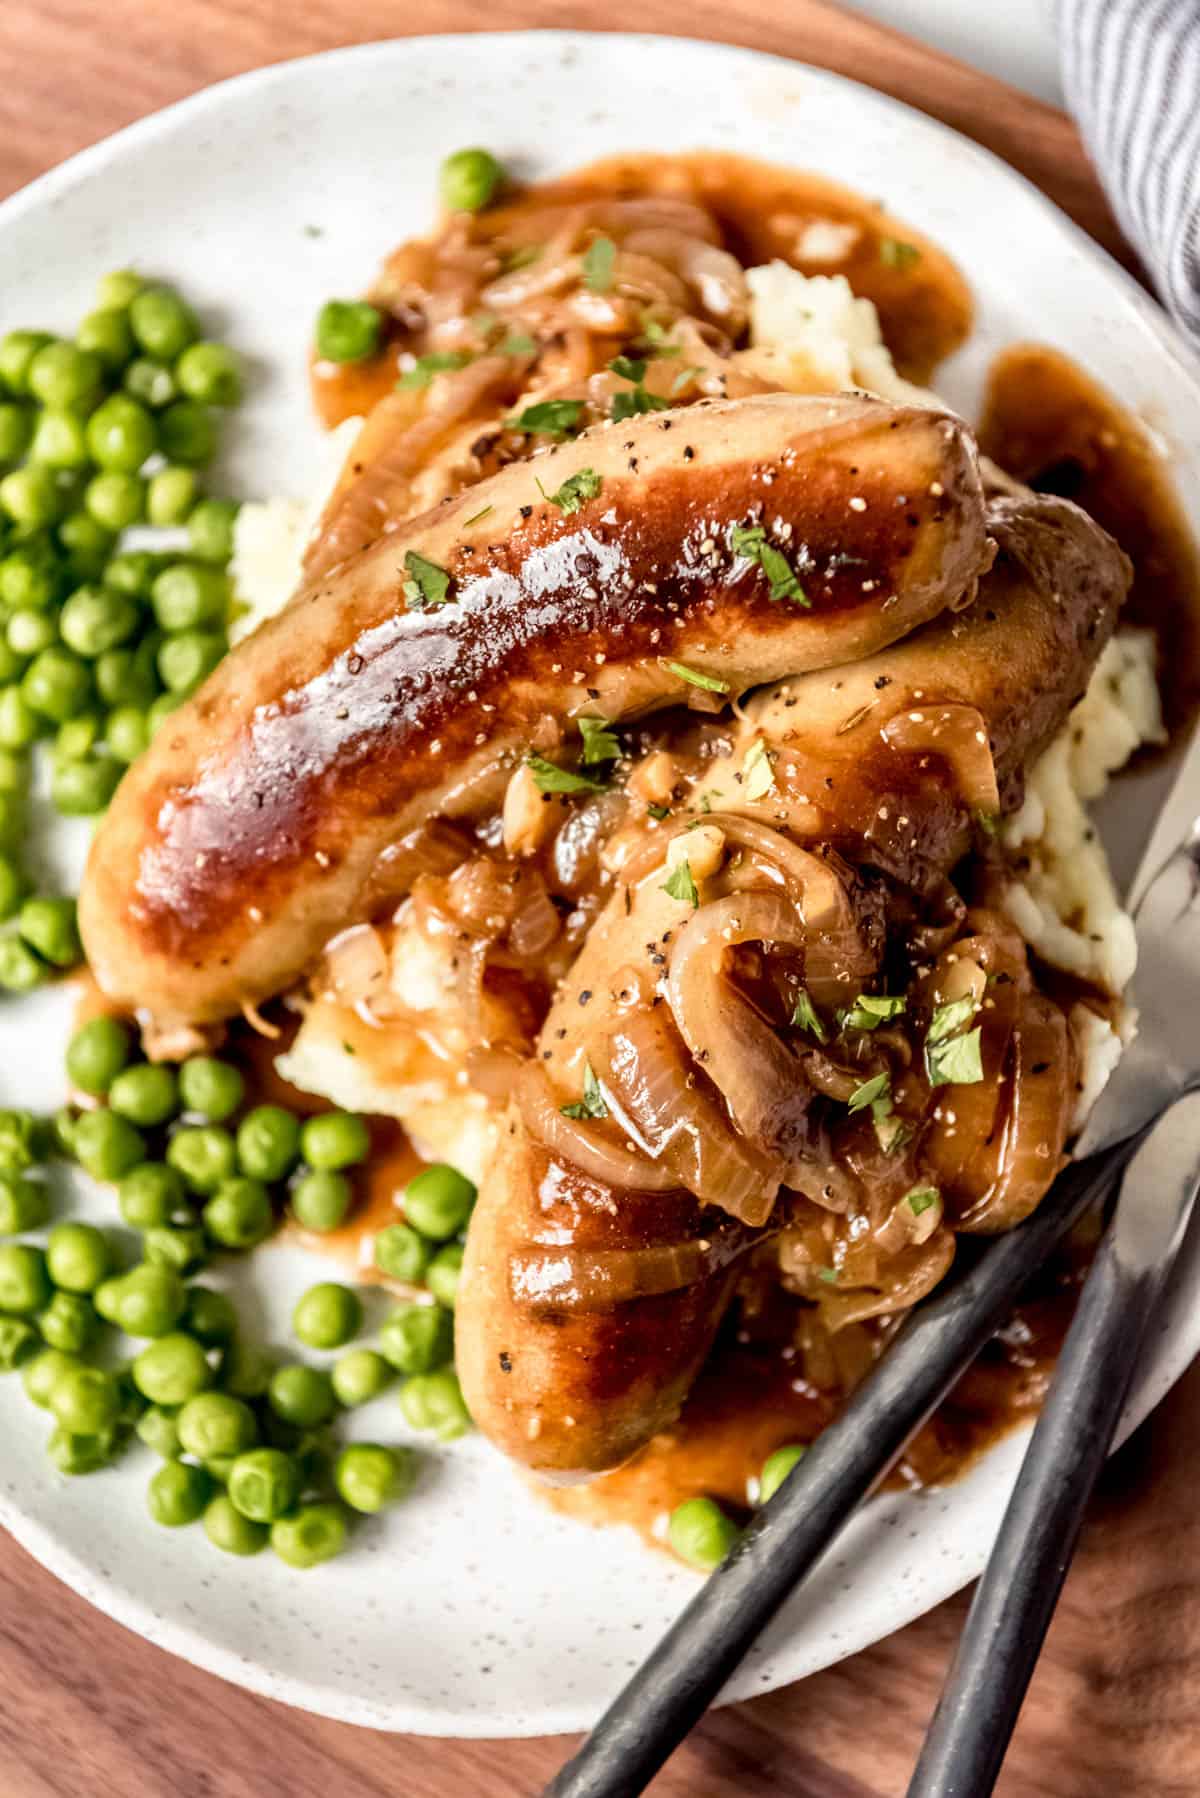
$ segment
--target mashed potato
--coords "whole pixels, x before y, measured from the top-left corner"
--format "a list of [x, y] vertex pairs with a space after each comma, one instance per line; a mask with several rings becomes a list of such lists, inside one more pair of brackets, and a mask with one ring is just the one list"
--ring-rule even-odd
[[[1106, 648], [1085, 696], [1060, 734], [1029, 773], [1025, 803], [1004, 828], [1002, 843], [1015, 875], [1005, 903], [1013, 922], [1043, 960], [1120, 998], [1133, 972], [1136, 950], [1133, 922], [1121, 905], [1104, 852], [1085, 809], [1140, 744], [1161, 740], [1163, 732], [1151, 637], [1145, 632], [1124, 631]], [[780, 261], [747, 272], [751, 296], [751, 345], [737, 359], [782, 388], [797, 393], [865, 389], [898, 403], [940, 404], [935, 395], [903, 380], [896, 372], [872, 302], [855, 296], [844, 276], [804, 276]], [[490, 1156], [495, 1126], [484, 1099], [468, 1089], [460, 1067], [423, 1056], [419, 1071], [395, 1057], [387, 1072], [348, 1051], [334, 1006], [314, 1004], [279, 1070], [292, 1083], [350, 1109], [392, 1115], [404, 1121], [420, 1153], [452, 1163], [477, 1181]], [[328, 439], [329, 477], [313, 504], [283, 498], [243, 506], [238, 517], [232, 570], [242, 611], [235, 635], [244, 636], [283, 607], [298, 583], [303, 548], [360, 421], [348, 420]], [[393, 984], [419, 1029], [421, 1017], [441, 1020], [450, 999], [452, 975], [424, 936], [398, 934]], [[1121, 1035], [1106, 1018], [1079, 1004], [1070, 1019], [1082, 1067], [1075, 1124], [1080, 1124], [1121, 1056]]]

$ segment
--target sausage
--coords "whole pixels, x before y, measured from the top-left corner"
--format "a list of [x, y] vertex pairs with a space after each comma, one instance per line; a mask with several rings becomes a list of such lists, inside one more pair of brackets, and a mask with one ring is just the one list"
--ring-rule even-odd
[[[867, 862], [880, 845], [860, 833], [890, 796], [905, 824], [902, 843], [886, 831], [881, 839], [884, 860], [915, 837], [925, 847], [912, 867], [944, 876], [968, 845], [971, 819], [944, 776], [888, 745], [880, 730], [905, 707], [950, 703], [978, 708], [990, 735], [1002, 789], [1015, 804], [1023, 768], [1061, 726], [1110, 635], [1129, 580], [1129, 564], [1111, 539], [1068, 501], [1029, 498], [994, 502], [988, 519], [1002, 552], [969, 611], [933, 622], [895, 646], [841, 669], [803, 674], [751, 704], [749, 721], [730, 755], [704, 768], [705, 811], [682, 807], [656, 831], [663, 844], [702, 815], [757, 814], [778, 830], [812, 808], [787, 766], [834, 768], [833, 800], [851, 819]], [[671, 1239], [711, 1238], [713, 1210], [679, 1189], [647, 1195], [597, 1181], [536, 1143], [515, 1104], [506, 1118], [503, 1151], [485, 1178], [470, 1227], [456, 1315], [457, 1360], [467, 1402], [480, 1428], [510, 1456], [551, 1480], [585, 1477], [617, 1465], [672, 1422], [719, 1326], [737, 1270], [724, 1263], [667, 1292], [581, 1308], [513, 1279], [531, 1243], [551, 1239], [562, 1252], [592, 1243], [600, 1218], [606, 1245], [632, 1251]], [[652, 992], [659, 978], [664, 932], [686, 928], [687, 909], [664, 894], [661, 862], [641, 857], [636, 884], [619, 884], [558, 992], [539, 1039], [537, 1057], [559, 1104], [579, 1094], [585, 1064], [613, 1031], [631, 991]], [[775, 789], [761, 805], [748, 801], [734, 778], [755, 735], [776, 746]]]
[[[950, 415], [860, 398], [767, 395], [610, 423], [507, 469], [391, 534], [312, 585], [228, 657], [126, 776], [92, 846], [80, 897], [80, 923], [88, 958], [102, 991], [166, 1027], [214, 1023], [293, 984], [336, 931], [399, 895], [401, 881], [388, 850], [430, 813], [469, 818], [495, 806], [513, 762], [531, 746], [550, 747], [580, 712], [620, 719], [672, 703], [712, 701], [677, 665], [732, 693], [783, 675], [874, 652], [971, 594], [990, 557], [976, 453], [968, 429]], [[757, 559], [734, 552], [733, 528], [759, 524], [801, 582], [784, 598]], [[565, 485], [586, 469], [585, 496]]]

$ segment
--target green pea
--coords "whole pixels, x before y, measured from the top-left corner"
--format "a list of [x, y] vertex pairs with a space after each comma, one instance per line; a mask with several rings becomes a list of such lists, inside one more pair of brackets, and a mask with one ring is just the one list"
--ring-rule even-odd
[[27, 1395], [34, 1404], [42, 1409], [49, 1409], [51, 1395], [60, 1378], [68, 1371], [81, 1365], [77, 1357], [53, 1348], [47, 1348], [23, 1364], [21, 1371], [22, 1381]]
[[94, 1303], [102, 1316], [112, 1315], [108, 1320], [115, 1322], [127, 1335], [151, 1338], [162, 1337], [175, 1328], [183, 1314], [186, 1304], [186, 1289], [180, 1275], [171, 1269], [142, 1262], [117, 1279], [115, 1291], [108, 1293], [109, 1282], [105, 1282], [94, 1295]]
[[207, 1236], [200, 1225], [181, 1226], [164, 1226], [153, 1228], [144, 1234], [142, 1247], [145, 1259], [150, 1263], [172, 1268], [181, 1274], [193, 1271], [204, 1265], [207, 1258]]
[[50, 1300], [52, 1289], [43, 1251], [32, 1245], [12, 1242], [0, 1244], [0, 1312], [21, 1315], [31, 1315], [42, 1309]]
[[146, 714], [138, 707], [130, 705], [116, 708], [109, 713], [105, 728], [105, 738], [110, 755], [118, 762], [125, 766], [131, 765], [145, 750], [149, 741], [149, 732]]
[[116, 760], [99, 758], [59, 765], [53, 771], [51, 781], [51, 799], [56, 809], [64, 816], [92, 817], [103, 811], [110, 802], [123, 770]]
[[25, 943], [15, 938], [0, 939], [0, 989], [14, 993], [29, 993], [44, 983], [48, 976], [46, 966]]
[[378, 1513], [407, 1494], [415, 1482], [418, 1458], [410, 1448], [394, 1449], [374, 1443], [356, 1443], [343, 1448], [334, 1465], [334, 1484], [341, 1499], [354, 1510], [364, 1514]]
[[57, 527], [57, 539], [65, 555], [68, 574], [76, 581], [90, 581], [100, 577], [111, 557], [115, 540], [112, 532], [106, 528], [87, 510], [72, 511]]
[[11, 852], [18, 847], [23, 830], [25, 807], [21, 796], [10, 793], [2, 793], [0, 797], [0, 843]]
[[267, 1395], [276, 1368], [271, 1356], [259, 1346], [246, 1344], [235, 1337], [228, 1347], [222, 1364], [221, 1375], [222, 1384], [227, 1391], [243, 1399], [260, 1399]]
[[142, 288], [129, 302], [130, 321], [136, 342], [147, 354], [172, 363], [199, 335], [194, 315], [185, 302], [170, 288], [163, 286]]
[[98, 1435], [80, 1435], [72, 1433], [59, 1426], [52, 1433], [47, 1444], [47, 1455], [57, 1470], [64, 1475], [79, 1476], [101, 1471], [111, 1464], [117, 1444], [116, 1432], [111, 1430]]
[[100, 1229], [86, 1222], [64, 1222], [51, 1229], [46, 1246], [46, 1266], [50, 1278], [56, 1288], [70, 1293], [89, 1294], [105, 1279], [111, 1267], [112, 1253], [108, 1240]]
[[0, 1174], [0, 1234], [7, 1235], [21, 1234], [42, 1227], [50, 1216], [50, 1194], [47, 1186], [30, 1180], [17, 1173]]
[[244, 1557], [260, 1553], [267, 1545], [270, 1536], [267, 1526], [253, 1522], [238, 1511], [226, 1493], [222, 1492], [210, 1501], [203, 1514], [204, 1529], [213, 1545], [224, 1552]]
[[169, 365], [150, 357], [136, 357], [125, 370], [122, 383], [126, 392], [145, 406], [157, 411], [169, 404], [178, 397], [179, 389], [173, 372]]
[[178, 399], [165, 408], [159, 416], [161, 445], [162, 451], [170, 462], [195, 467], [203, 466], [212, 460], [216, 447], [216, 428], [208, 408], [191, 399]]
[[55, 1292], [48, 1305], [38, 1315], [38, 1326], [45, 1343], [51, 1347], [72, 1355], [82, 1354], [95, 1338], [100, 1321], [90, 1298], [83, 1294], [60, 1290]]
[[353, 1290], [336, 1282], [321, 1282], [308, 1289], [297, 1302], [293, 1310], [292, 1329], [298, 1341], [314, 1349], [329, 1349], [341, 1347], [357, 1333], [362, 1323], [363, 1313], [361, 1301]]
[[369, 1402], [386, 1390], [395, 1377], [393, 1368], [382, 1355], [371, 1349], [359, 1348], [351, 1350], [338, 1358], [331, 1371], [331, 1381], [337, 1402], [347, 1408], [355, 1408]]
[[257, 1444], [258, 1427], [253, 1413], [247, 1404], [227, 1393], [204, 1391], [190, 1398], [180, 1410], [177, 1421], [180, 1441], [184, 1451], [200, 1460], [222, 1455], [237, 1455]]
[[123, 269], [108, 273], [101, 278], [97, 286], [97, 305], [103, 309], [126, 309], [145, 286], [143, 279], [134, 270]]
[[78, 931], [75, 902], [67, 898], [29, 898], [22, 907], [18, 922], [19, 934], [44, 960], [59, 968], [68, 968], [78, 965], [84, 957]]
[[111, 373], [118, 374], [135, 354], [135, 344], [126, 309], [120, 308], [100, 308], [84, 317], [76, 331], [76, 343], [81, 349], [95, 354]]
[[22, 532], [31, 533], [53, 525], [64, 513], [66, 502], [54, 470], [41, 463], [28, 463], [4, 476], [0, 481], [0, 508]]
[[439, 172], [438, 185], [441, 202], [448, 211], [478, 212], [488, 205], [504, 177], [504, 171], [495, 157], [485, 149], [471, 147], [454, 153], [444, 159]]
[[0, 1316], [0, 1372], [14, 1372], [35, 1352], [39, 1342], [38, 1331], [24, 1319]]
[[473, 1426], [457, 1377], [452, 1368], [444, 1367], [432, 1372], [415, 1375], [407, 1380], [401, 1391], [400, 1405], [406, 1420], [412, 1428], [433, 1433], [439, 1441], [448, 1442], [466, 1433]]
[[100, 397], [104, 383], [104, 365], [95, 353], [64, 341], [52, 341], [37, 350], [28, 366], [27, 380], [29, 392], [46, 407], [89, 411]]
[[154, 655], [147, 660], [142, 654], [143, 644], [139, 643], [137, 651], [126, 648], [106, 652], [96, 662], [94, 669], [97, 692], [104, 703], [115, 708], [127, 706], [142, 713], [160, 691], [155, 667], [158, 645], [155, 641]]
[[0, 745], [7, 749], [21, 749], [29, 747], [37, 738], [40, 728], [38, 717], [27, 704], [19, 686], [8, 686], [0, 690]]
[[464, 1252], [461, 1244], [453, 1243], [445, 1246], [436, 1254], [426, 1273], [426, 1283], [429, 1290], [440, 1304], [453, 1311], [455, 1307]]
[[41, 331], [13, 330], [0, 339], [0, 383], [14, 394], [29, 393], [29, 371], [35, 355], [45, 346], [53, 342], [50, 334]]
[[270, 1544], [276, 1555], [288, 1565], [298, 1569], [307, 1569], [335, 1557], [344, 1550], [347, 1534], [347, 1520], [344, 1511], [331, 1501], [303, 1505], [288, 1516], [277, 1519], [270, 1527]]
[[184, 693], [162, 693], [149, 707], [146, 715], [147, 727], [151, 742], [167, 721], [171, 714], [180, 709], [187, 701], [188, 695]]
[[183, 523], [189, 516], [196, 502], [198, 487], [198, 477], [192, 468], [169, 466], [151, 476], [147, 492], [146, 510], [149, 522], [156, 526], [171, 526]]
[[212, 1385], [213, 1374], [202, 1345], [182, 1332], [170, 1332], [151, 1342], [133, 1361], [132, 1376], [139, 1391], [153, 1404], [161, 1406], [182, 1406]]
[[87, 705], [91, 692], [91, 679], [86, 663], [64, 647], [51, 647], [41, 652], [28, 669], [21, 684], [21, 693], [27, 704], [35, 713], [60, 723], [82, 711]]
[[400, 1372], [409, 1375], [430, 1373], [445, 1365], [453, 1354], [453, 1325], [450, 1313], [439, 1305], [425, 1305], [413, 1303], [397, 1308], [386, 1320], [380, 1333], [380, 1350], [389, 1363]]
[[232, 558], [236, 520], [240, 508], [235, 501], [208, 498], [196, 505], [187, 520], [191, 553], [202, 561], [224, 565]]
[[175, 1115], [178, 1109], [178, 1082], [173, 1068], [160, 1064], [145, 1063], [124, 1069], [114, 1079], [109, 1090], [109, 1104], [112, 1109], [140, 1127], [148, 1128], [163, 1124]]
[[211, 1123], [223, 1123], [241, 1106], [245, 1093], [245, 1080], [239, 1069], [230, 1063], [213, 1057], [197, 1056], [184, 1061], [179, 1070], [179, 1094], [184, 1111], [198, 1114]]
[[248, 1249], [263, 1241], [273, 1231], [275, 1219], [269, 1192], [262, 1182], [245, 1176], [226, 1180], [204, 1207], [203, 1217], [205, 1229], [214, 1241], [225, 1247], [236, 1250]]
[[675, 1553], [699, 1572], [709, 1573], [724, 1560], [738, 1539], [740, 1532], [737, 1526], [710, 1497], [697, 1497], [683, 1502], [672, 1511], [668, 1525], [668, 1540]]
[[0, 853], [0, 921], [8, 921], [18, 912], [27, 892], [27, 882], [20, 869], [10, 855]]
[[306, 1120], [302, 1127], [300, 1141], [302, 1159], [313, 1169], [337, 1171], [362, 1162], [370, 1152], [370, 1134], [365, 1119], [355, 1114], [333, 1111]]
[[150, 1404], [136, 1424], [136, 1434], [145, 1445], [165, 1460], [176, 1460], [183, 1452], [179, 1437], [176, 1412], [171, 1409]]
[[369, 303], [361, 301], [330, 300], [321, 307], [316, 324], [316, 344], [318, 356], [324, 360], [340, 363], [363, 361], [374, 355], [379, 348], [383, 319], [381, 312]]
[[226, 640], [216, 632], [186, 631], [168, 637], [161, 647], [158, 657], [158, 671], [165, 687], [172, 693], [187, 694], [194, 690], [216, 666], [226, 652]]
[[57, 641], [58, 631], [56, 620], [45, 610], [25, 609], [11, 613], [5, 628], [5, 641], [12, 654], [5, 671], [14, 674], [23, 670], [24, 663]]
[[6, 401], [0, 404], [0, 464], [12, 464], [18, 462], [26, 452], [32, 435], [32, 415], [30, 409], [17, 403]]
[[404, 1211], [407, 1221], [424, 1236], [434, 1241], [444, 1241], [455, 1235], [465, 1226], [476, 1198], [476, 1187], [448, 1164], [436, 1164], [426, 1168], [407, 1185], [404, 1195]]
[[173, 1459], [164, 1462], [153, 1475], [147, 1488], [147, 1506], [153, 1521], [166, 1527], [180, 1527], [193, 1523], [204, 1513], [214, 1494], [214, 1481], [204, 1468]]
[[102, 1282], [92, 1295], [92, 1301], [99, 1317], [111, 1324], [117, 1325], [123, 1287], [123, 1276], [114, 1275]]
[[154, 417], [146, 407], [126, 392], [112, 395], [99, 406], [89, 419], [87, 427], [87, 442], [93, 461], [102, 469], [136, 473], [159, 446], [159, 431]]
[[104, 584], [113, 591], [120, 592], [130, 597], [143, 598], [149, 595], [153, 579], [159, 564], [156, 557], [147, 551], [123, 551], [110, 558], [103, 571]]
[[123, 1220], [132, 1228], [141, 1231], [167, 1226], [187, 1209], [183, 1179], [177, 1169], [161, 1162], [145, 1162], [129, 1171], [121, 1180], [118, 1189], [118, 1203]]
[[408, 1285], [418, 1285], [423, 1279], [432, 1255], [430, 1244], [407, 1224], [395, 1224], [376, 1234], [373, 1247], [373, 1256], [376, 1267], [391, 1278]]
[[214, 1480], [224, 1486], [238, 1456], [230, 1454], [208, 1457], [203, 1464]]
[[70, 1435], [102, 1435], [116, 1425], [120, 1408], [120, 1396], [116, 1380], [104, 1370], [86, 1365], [77, 1365], [63, 1371], [50, 1393], [49, 1407], [59, 1426]]
[[237, 1158], [242, 1171], [248, 1176], [271, 1183], [282, 1180], [290, 1171], [296, 1160], [299, 1148], [300, 1126], [295, 1116], [281, 1107], [266, 1105], [255, 1108], [242, 1119], [237, 1131]]
[[155, 614], [160, 627], [166, 632], [182, 632], [222, 623], [228, 610], [230, 593], [228, 577], [221, 570], [192, 563], [175, 563], [162, 570], [153, 581], [152, 597]]
[[227, 1489], [230, 1501], [243, 1516], [257, 1523], [271, 1523], [291, 1510], [300, 1494], [300, 1473], [295, 1460], [278, 1448], [258, 1448], [237, 1456], [229, 1473]]
[[234, 1174], [236, 1158], [234, 1140], [228, 1131], [215, 1126], [184, 1126], [173, 1135], [166, 1151], [166, 1162], [181, 1174], [189, 1191], [208, 1197], [214, 1194]]
[[62, 579], [61, 562], [56, 549], [46, 537], [28, 542], [14, 550], [0, 562], [0, 602], [14, 610], [27, 608], [42, 609], [50, 607], [57, 599]]
[[88, 1020], [71, 1038], [66, 1054], [66, 1068], [72, 1087], [96, 1097], [105, 1095], [117, 1073], [127, 1065], [132, 1051], [132, 1039], [128, 1028], [117, 1019], [105, 1014]]
[[806, 1452], [806, 1444], [788, 1444], [772, 1452], [764, 1464], [760, 1478], [759, 1503], [764, 1505], [771, 1499]]
[[29, 447], [29, 453], [33, 461], [54, 469], [78, 469], [86, 467], [90, 460], [85, 424], [77, 412], [45, 410], [38, 415]]
[[332, 1383], [327, 1373], [301, 1364], [289, 1364], [276, 1369], [270, 1379], [267, 1394], [270, 1405], [275, 1414], [286, 1423], [305, 1429], [316, 1428], [330, 1419], [336, 1407]]
[[190, 398], [211, 405], [227, 407], [238, 404], [242, 396], [241, 364], [235, 353], [225, 345], [207, 341], [192, 343], [179, 357], [175, 372], [182, 391]]
[[134, 474], [110, 469], [93, 477], [84, 491], [84, 504], [90, 515], [107, 531], [116, 534], [142, 520], [146, 515], [147, 483]]
[[138, 1130], [125, 1119], [106, 1110], [84, 1113], [79, 1119], [73, 1132], [73, 1149], [76, 1160], [94, 1178], [103, 1182], [116, 1182], [146, 1157], [145, 1142]]
[[351, 1203], [352, 1193], [348, 1180], [342, 1174], [326, 1171], [310, 1172], [296, 1182], [291, 1192], [291, 1207], [293, 1215], [301, 1227], [319, 1233], [331, 1233], [342, 1224]]
[[224, 1346], [233, 1338], [237, 1323], [236, 1312], [233, 1304], [226, 1294], [201, 1285], [194, 1285], [189, 1289], [187, 1306], [182, 1326], [206, 1346]]
[[28, 790], [31, 777], [31, 768], [29, 758], [8, 750], [0, 750], [0, 791], [22, 794]]
[[55, 736], [53, 754], [56, 762], [84, 760], [88, 758], [100, 743], [102, 736], [102, 722], [95, 713], [85, 713], [60, 725]]

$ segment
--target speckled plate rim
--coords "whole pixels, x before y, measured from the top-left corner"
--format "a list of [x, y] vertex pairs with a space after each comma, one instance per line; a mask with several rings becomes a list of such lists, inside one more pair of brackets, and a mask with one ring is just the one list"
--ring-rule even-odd
[[[24, 1548], [81, 1597], [141, 1636], [194, 1664], [262, 1695], [365, 1727], [482, 1737], [563, 1732], [587, 1727], [593, 1708], [530, 1705], [519, 1712], [448, 1717], [398, 1701], [384, 1705], [354, 1699], [316, 1681], [301, 1680], [231, 1653], [185, 1622], [160, 1616], [134, 1596], [114, 1589], [102, 1574], [64, 1544], [41, 1522], [0, 1493], [0, 1522]], [[1149, 338], [1180, 384], [1194, 396], [1195, 416], [1200, 417], [1200, 367], [1157, 307], [1132, 279], [1031, 184], [998, 159], [933, 119], [859, 84], [816, 68], [761, 53], [704, 42], [627, 34], [619, 40], [630, 46], [669, 47], [672, 54], [707, 64], [714, 75], [735, 66], [782, 82], [803, 79], [842, 96], [848, 116], [863, 107], [886, 113], [960, 162], [971, 164], [995, 185], [1037, 208], [1086, 264], [1133, 331]], [[859, 1650], [931, 1608], [965, 1584], [981, 1568], [1028, 1437], [1016, 1431], [986, 1456], [956, 1490], [970, 1498], [979, 1528], [974, 1559], [927, 1568], [918, 1589], [899, 1592], [885, 1627], [830, 1634], [826, 1652], [800, 1665], [788, 1662], [785, 1621], [768, 1633], [722, 1696], [725, 1703], [771, 1689]], [[129, 150], [146, 151], [183, 124], [287, 84], [312, 64], [330, 72], [382, 57], [402, 57], [413, 48], [453, 55], [463, 39], [450, 35], [351, 46], [249, 72], [196, 94], [83, 151], [0, 205], [0, 250], [6, 228], [35, 209], [48, 208]], [[1167, 1309], [1123, 1424], [1124, 1435], [1137, 1425], [1177, 1380], [1200, 1347], [1200, 1315], [1190, 1333]], [[481, 33], [464, 41], [493, 47], [498, 57], [519, 54], [521, 43], [585, 58], [593, 44], [613, 45], [613, 37], [577, 32]], [[862, 1558], [850, 1567], [859, 1539], [859, 1518], [816, 1571], [814, 1586], [835, 1585], [845, 1573], [862, 1573]], [[1181, 1261], [1173, 1286], [1193, 1291], [1200, 1285], [1200, 1246], [1192, 1242]], [[907, 1500], [876, 1500], [872, 1523], [890, 1528], [911, 1517]]]

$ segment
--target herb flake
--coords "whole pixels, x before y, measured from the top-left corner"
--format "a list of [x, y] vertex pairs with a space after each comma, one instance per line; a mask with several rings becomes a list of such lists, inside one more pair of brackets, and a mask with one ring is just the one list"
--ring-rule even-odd
[[564, 794], [600, 791], [603, 784], [592, 778], [556, 764], [537, 754], [530, 754], [526, 760], [539, 791], [545, 794]]
[[827, 1040], [827, 1033], [816, 1011], [812, 1001], [806, 989], [801, 988], [796, 998], [790, 1022], [793, 1027], [809, 1032], [819, 1043], [824, 1044]]
[[608, 1117], [609, 1113], [597, 1078], [589, 1062], [584, 1062], [583, 1095], [580, 1101], [560, 1107], [561, 1114], [571, 1119], [603, 1119]]
[[980, 1082], [983, 1078], [981, 1047], [981, 1027], [977, 1026], [965, 1035], [950, 1037], [933, 1044], [926, 1042], [926, 1069], [931, 1085], [952, 1084], [972, 1084]]
[[561, 399], [541, 402], [525, 408], [520, 414], [509, 417], [506, 421], [506, 428], [530, 434], [544, 434], [559, 438], [578, 429], [584, 408], [584, 401]]
[[599, 236], [592, 241], [584, 255], [582, 265], [585, 284], [590, 291], [598, 293], [608, 292], [612, 288], [616, 253], [616, 245], [609, 237]]
[[555, 492], [543, 495], [549, 502], [559, 507], [565, 515], [572, 515], [578, 512], [586, 501], [593, 499], [600, 493], [603, 483], [602, 478], [592, 467], [585, 467], [566, 479]]
[[921, 251], [915, 244], [889, 237], [884, 237], [879, 240], [879, 258], [886, 266], [901, 270], [909, 268], [921, 259]]
[[744, 757], [742, 765], [743, 784], [745, 797], [752, 801], [761, 799], [774, 788], [774, 771], [764, 740], [757, 737]]
[[864, 1082], [851, 1094], [848, 1103], [848, 1112], [854, 1114], [886, 1098], [890, 1098], [890, 1075], [886, 1070]]
[[603, 718], [581, 717], [576, 720], [583, 742], [581, 760], [584, 766], [592, 766], [617, 759], [621, 753], [620, 743], [613, 731], [609, 721]]
[[729, 693], [729, 684], [678, 662], [665, 660], [663, 665], [671, 672], [687, 682], [702, 689], [718, 693]]
[[938, 1203], [940, 1195], [936, 1188], [927, 1186], [911, 1188], [903, 1200], [914, 1217], [918, 1217]]
[[430, 609], [442, 605], [447, 600], [452, 578], [447, 570], [410, 549], [406, 554], [404, 563], [408, 578], [404, 583], [403, 591], [409, 607], [418, 610]]
[[684, 857], [676, 866], [662, 888], [671, 898], [690, 904], [694, 910], [699, 907], [699, 895], [688, 860]]
[[413, 365], [402, 373], [397, 383], [398, 388], [407, 390], [428, 388], [435, 374], [462, 369], [474, 359], [473, 352], [462, 350], [432, 352], [417, 358]]
[[904, 996], [875, 995], [859, 994], [845, 1015], [842, 1021], [845, 1027], [868, 1031], [876, 1029], [881, 1023], [892, 1020], [905, 1012], [907, 1002]]
[[811, 602], [791, 565], [784, 554], [767, 540], [764, 528], [760, 525], [746, 527], [736, 526], [730, 533], [730, 546], [734, 554], [760, 566], [768, 581], [770, 598], [774, 601], [788, 600], [805, 608], [811, 607]]
[[973, 994], [968, 994], [958, 999], [935, 1007], [931, 1017], [926, 1039], [927, 1045], [935, 1045], [953, 1034], [974, 1017], [977, 1007], [977, 1002]]

